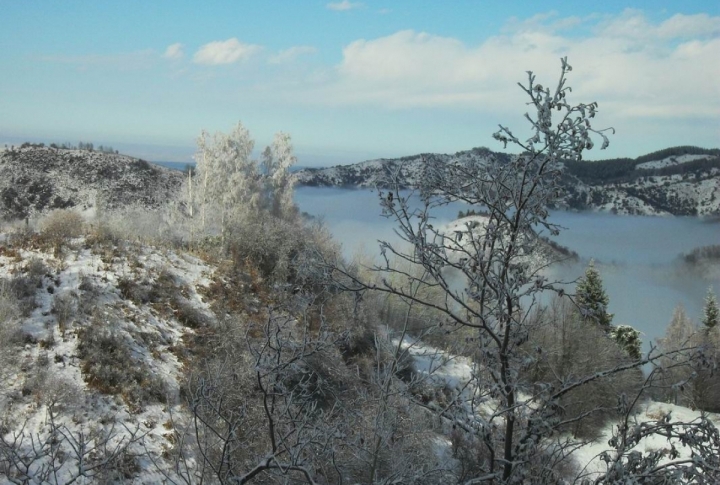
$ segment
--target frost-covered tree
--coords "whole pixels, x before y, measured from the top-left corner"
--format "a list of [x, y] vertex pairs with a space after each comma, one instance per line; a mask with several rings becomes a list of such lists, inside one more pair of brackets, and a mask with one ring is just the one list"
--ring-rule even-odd
[[715, 294], [712, 286], [709, 286], [705, 300], [705, 304], [703, 312], [702, 323], [705, 328], [712, 329], [716, 327], [720, 318], [720, 312]]
[[[547, 279], [533, 257], [540, 233], [556, 234], [560, 228], [548, 220], [548, 208], [561, 194], [562, 162], [580, 160], [584, 151], [594, 146], [593, 136], [601, 136], [603, 149], [609, 143], [603, 131], [592, 127], [598, 104], [570, 104], [566, 76], [572, 69], [563, 58], [559, 82], [552, 88], [539, 84], [531, 71], [522, 89], [528, 97], [531, 111], [525, 114], [530, 130], [529, 138], [520, 137], [503, 125], [493, 137], [504, 144], [516, 146], [521, 153], [511, 156], [468, 157], [446, 163], [428, 158], [414, 195], [403, 191], [391, 173], [391, 193], [380, 193], [383, 214], [394, 222], [402, 243], [380, 242], [382, 261], [373, 268], [379, 277], [367, 281], [350, 268], [329, 264], [323, 267], [335, 285], [349, 291], [386, 293], [408, 304], [432, 310], [447, 333], [462, 335], [475, 362], [471, 380], [446, 389], [445, 404], [431, 403], [424, 405], [476, 449], [471, 475], [463, 474], [460, 483], [535, 484], [563, 483], [558, 472], [581, 443], [561, 433], [567, 426], [602, 409], [601, 403], [577, 415], [567, 416], [561, 401], [573, 391], [627, 371], [634, 371], [661, 358], [656, 352], [636, 361], [621, 361], [600, 371], [527, 384], [522, 373], [546, 357], [543, 348], [529, 348], [527, 344], [534, 322], [532, 316], [540, 294], [547, 290], [561, 292], [561, 286]], [[602, 457], [608, 469], [592, 476], [583, 472], [569, 480], [576, 483], [672, 483], [681, 478], [688, 483], [699, 483], [720, 465], [718, 432], [709, 421], [653, 423], [637, 428], [629, 424], [642, 391], [634, 396], [618, 396], [618, 413], [623, 417], [610, 444], [612, 450]], [[661, 464], [662, 454], [640, 452], [633, 449], [641, 439], [655, 434], [676, 437], [692, 448], [702, 459]], [[448, 232], [433, 219], [434, 210], [456, 200], [486, 211], [482, 224], [468, 224], [464, 230]], [[580, 303], [609, 327], [606, 298], [594, 274], [580, 288]], [[393, 262], [398, 261], [422, 269], [412, 272]], [[591, 360], [592, 352], [582, 357]]]
[[293, 214], [292, 183], [288, 169], [297, 161], [293, 154], [290, 136], [284, 133], [276, 134], [272, 144], [263, 151], [261, 161], [251, 158], [255, 143], [248, 130], [239, 122], [229, 134], [218, 132], [212, 135], [204, 130], [198, 140], [198, 148], [195, 173], [189, 173], [186, 184], [187, 212], [191, 219], [194, 215], [194, 204], [199, 205], [201, 231], [208, 233], [208, 220], [213, 216], [217, 218], [221, 240], [224, 244], [230, 225], [247, 216], [257, 216], [266, 210], [276, 217], [288, 217]]
[[208, 208], [213, 208], [219, 211], [221, 236], [223, 240], [227, 231], [227, 226], [234, 213], [241, 208], [248, 209], [257, 203], [260, 195], [257, 186], [258, 175], [256, 162], [251, 158], [254, 142], [251, 138], [248, 130], [239, 122], [228, 135], [218, 132], [211, 136], [204, 130], [198, 140], [198, 152], [196, 156], [197, 168], [197, 176], [200, 181], [201, 203], [201, 225], [205, 231]]
[[288, 134], [280, 132], [275, 135], [272, 145], [266, 148], [263, 154], [263, 163], [264, 174], [266, 178], [267, 192], [272, 213], [277, 217], [288, 215], [294, 206], [292, 185], [289, 171], [290, 167], [296, 163], [296, 158], [294, 155], [290, 137]]
[[609, 299], [603, 287], [602, 280], [598, 271], [595, 267], [594, 260], [590, 260], [584, 276], [577, 284], [576, 291], [576, 302], [583, 317], [587, 320], [595, 322], [598, 326], [606, 331], [610, 331], [613, 314], [607, 312], [607, 308]]
[[693, 371], [691, 367], [686, 365], [682, 366], [676, 364], [680, 361], [686, 360], [682, 354], [681, 349], [695, 344], [697, 330], [682, 305], [678, 305], [674, 310], [672, 318], [665, 331], [665, 335], [657, 340], [657, 347], [663, 352], [670, 353], [669, 357], [664, 357], [659, 361], [663, 376], [660, 388], [660, 394], [662, 398], [675, 404], [688, 404], [682, 397], [687, 388], [687, 384]]

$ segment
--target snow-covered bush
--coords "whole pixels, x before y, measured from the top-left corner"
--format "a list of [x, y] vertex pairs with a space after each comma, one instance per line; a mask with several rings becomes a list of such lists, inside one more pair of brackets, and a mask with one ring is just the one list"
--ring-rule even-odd
[[61, 333], [64, 333], [65, 329], [70, 325], [77, 311], [77, 296], [70, 292], [65, 292], [58, 294], [54, 297], [51, 312], [56, 318]]
[[51, 212], [41, 219], [39, 223], [40, 231], [41, 235], [46, 242], [57, 249], [64, 244], [70, 239], [78, 237], [83, 234], [84, 224], [84, 219], [80, 214], [72, 210], [59, 209]]
[[0, 370], [0, 377], [14, 366], [16, 349], [17, 345], [22, 339], [19, 321], [21, 314], [21, 309], [11, 283], [8, 280], [0, 279]]

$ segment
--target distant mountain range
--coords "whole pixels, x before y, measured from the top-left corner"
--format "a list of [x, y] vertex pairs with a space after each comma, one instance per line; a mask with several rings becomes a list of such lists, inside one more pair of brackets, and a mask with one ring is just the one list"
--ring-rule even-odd
[[[565, 191], [556, 208], [604, 211], [618, 214], [720, 216], [720, 150], [684, 146], [666, 149], [633, 159], [617, 159], [566, 163], [562, 181]], [[342, 165], [326, 168], [310, 168], [297, 172], [296, 180], [299, 185], [314, 186], [331, 186], [353, 188], [384, 186], [389, 174], [394, 174], [401, 187], [408, 188], [415, 186], [422, 171], [423, 162], [430, 160], [446, 163], [468, 159], [488, 160], [493, 157], [508, 160], [511, 155], [492, 151], [486, 148], [475, 148], [453, 154], [420, 154], [403, 158], [370, 160], [350, 165]]]
[[[100, 204], [110, 208], [133, 204], [151, 208], [160, 206], [173, 197], [183, 182], [183, 172], [124, 155], [72, 149], [61, 149], [28, 144], [0, 151], [0, 219], [20, 218], [58, 208], [90, 209]], [[604, 211], [621, 214], [720, 216], [720, 150], [691, 147], [675, 147], [636, 158], [566, 163], [563, 183], [565, 191], [556, 208]], [[380, 159], [326, 168], [305, 168], [293, 174], [298, 185], [356, 188], [382, 186], [389, 173], [395, 173], [401, 186], [408, 188], [417, 184], [424, 161], [431, 160], [447, 163], [469, 159], [488, 159], [494, 157], [509, 161], [511, 155], [491, 151], [484, 147], [451, 154], [425, 154], [393, 159]]]

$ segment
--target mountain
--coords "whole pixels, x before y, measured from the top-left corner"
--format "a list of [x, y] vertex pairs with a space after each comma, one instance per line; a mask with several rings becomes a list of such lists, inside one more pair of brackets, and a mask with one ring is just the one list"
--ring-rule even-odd
[[167, 201], [182, 183], [183, 177], [181, 172], [152, 164], [143, 160], [123, 155], [72, 149], [61, 149], [27, 144], [20, 147], [14, 147], [0, 152], [0, 218], [16, 218], [46, 212], [50, 210], [74, 207], [84, 210], [91, 209], [100, 204], [109, 209], [131, 204], [139, 204], [145, 207], [158, 207]]
[[[555, 208], [604, 211], [621, 214], [656, 215], [687, 215], [710, 216], [720, 214], [720, 150], [691, 147], [674, 147], [632, 159], [617, 159], [596, 161], [566, 162], [562, 181], [565, 191]], [[391, 177], [403, 188], [415, 187], [425, 161], [439, 161], [443, 163], [461, 162], [470, 159], [488, 160], [494, 157], [507, 161], [512, 155], [492, 151], [486, 148], [475, 148], [453, 154], [420, 154], [403, 158], [370, 160], [350, 165], [306, 169], [295, 174], [298, 185], [351, 187], [356, 188], [381, 186], [386, 188]]]

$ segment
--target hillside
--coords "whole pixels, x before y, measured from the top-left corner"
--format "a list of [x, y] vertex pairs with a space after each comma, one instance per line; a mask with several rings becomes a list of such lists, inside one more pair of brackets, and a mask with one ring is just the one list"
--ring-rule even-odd
[[[557, 207], [575, 210], [593, 210], [624, 214], [653, 215], [686, 215], [709, 216], [720, 214], [720, 151], [701, 149], [694, 147], [675, 147], [632, 159], [618, 159], [589, 162], [566, 163], [563, 181], [565, 192]], [[401, 187], [408, 188], [415, 185], [421, 173], [424, 161], [434, 160], [447, 164], [468, 159], [486, 160], [492, 157], [508, 160], [508, 154], [493, 152], [483, 147], [453, 154], [425, 154], [395, 159], [381, 159], [362, 162], [356, 164], [326, 168], [306, 169], [297, 173], [296, 178], [299, 185], [318, 186], [361, 187], [389, 186], [389, 179], [396, 180]]]
[[137, 203], [144, 207], [159, 207], [168, 200], [182, 183], [181, 173], [128, 156], [84, 150], [74, 150], [35, 146], [26, 146], [0, 151], [0, 219], [20, 218], [53, 210], [72, 207], [84, 210], [93, 208], [100, 204], [109, 209]]
[[[468, 485], [489, 480], [512, 485], [545, 476], [545, 483], [581, 483], [587, 478], [609, 483], [641, 474], [673, 483], [690, 476], [697, 485], [719, 477], [720, 435], [716, 427], [720, 384], [710, 365], [718, 347], [708, 347], [706, 360], [670, 339], [658, 344], [669, 353], [638, 358], [628, 350], [639, 334], [630, 327], [599, 328], [591, 305], [578, 306], [543, 271], [558, 249], [539, 244], [526, 223], [496, 215], [467, 212], [454, 222], [434, 228], [430, 219], [407, 213], [399, 200], [384, 198], [385, 212], [404, 211], [414, 246], [409, 251], [383, 243], [381, 251], [386, 267], [343, 258], [342, 251], [322, 225], [307, 220], [289, 203], [288, 185], [273, 185], [274, 173], [262, 174], [253, 192], [231, 201], [232, 182], [247, 174], [238, 164], [236, 174], [207, 171], [216, 190], [150, 211], [122, 208], [128, 197], [101, 211], [56, 209], [24, 223], [0, 223], [0, 484], [185, 483], [260, 483]], [[699, 333], [688, 321], [689, 341], [720, 342], [720, 332]], [[645, 377], [641, 367], [651, 363], [665, 370]], [[703, 409], [706, 413], [675, 406], [658, 406], [652, 399]], [[224, 144], [206, 147], [210, 156], [221, 156]], [[547, 306], [539, 300], [550, 291], [559, 297]], [[504, 479], [504, 464], [517, 461]], [[532, 207], [543, 218], [545, 207]], [[98, 186], [111, 186], [105, 176]]]
[[[356, 450], [369, 453], [363, 444], [382, 439], [384, 460], [401, 467], [403, 483], [454, 483], [473, 462], [473, 445], [459, 430], [494, 414], [496, 402], [487, 395], [478, 403], [477, 364], [466, 356], [451, 354], [407, 335], [401, 342], [387, 329], [362, 326], [330, 336], [336, 322], [324, 329], [322, 311], [337, 315], [337, 305], [315, 307], [314, 296], [269, 285], [252, 267], [238, 268], [223, 260], [191, 254], [177, 248], [131, 242], [107, 230], [88, 230], [56, 240], [46, 234], [6, 233], [0, 237], [0, 417], [0, 483], [227, 483], [215, 479], [223, 445], [230, 448], [234, 476], [243, 484], [264, 469], [260, 483], [285, 483], [286, 474], [262, 468], [267, 456], [314, 463], [315, 483], [337, 483], [333, 475], [338, 469], [349, 478], [363, 478], [368, 466]], [[563, 467], [570, 476], [585, 465], [584, 473], [599, 474], [605, 467], [599, 454], [612, 451], [613, 421], [609, 421]], [[379, 392], [382, 374], [374, 359], [385, 359], [395, 346], [404, 355], [399, 373], [405, 377], [392, 385], [392, 415], [377, 410], [385, 395]], [[697, 424], [702, 418], [700, 411], [649, 401], [639, 406], [634, 419], [658, 423], [670, 416]], [[652, 435], [636, 444], [640, 453], [655, 450], [665, 456], [677, 443], [682, 460], [690, 456], [677, 437], [670, 440]], [[311, 462], [317, 440], [331, 449], [343, 468], [324, 467], [323, 461]], [[267, 436], [276, 425], [290, 434], [274, 457]], [[454, 395], [462, 417], [450, 422], [439, 419]], [[273, 393], [287, 392], [291, 390], [268, 416], [261, 411]], [[533, 407], [536, 396], [521, 393], [520, 404]], [[419, 468], [423, 480], [411, 480]], [[306, 413], [293, 417], [284, 409]], [[398, 389], [410, 397], [393, 396]], [[312, 424], [319, 416], [323, 425]]]

